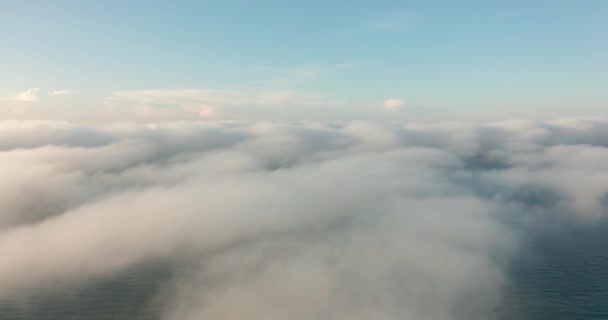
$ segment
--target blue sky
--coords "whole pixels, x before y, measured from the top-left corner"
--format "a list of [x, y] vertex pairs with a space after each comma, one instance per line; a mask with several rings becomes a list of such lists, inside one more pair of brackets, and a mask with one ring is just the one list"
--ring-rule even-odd
[[426, 118], [449, 119], [523, 117], [553, 117], [563, 115], [599, 115], [608, 107], [608, 3], [604, 0], [468, 1], [231, 1], [22, 0], [0, 0], [0, 71], [1, 117], [68, 118], [72, 115], [115, 119], [143, 116], [154, 120], [190, 118], [230, 118], [291, 119]]

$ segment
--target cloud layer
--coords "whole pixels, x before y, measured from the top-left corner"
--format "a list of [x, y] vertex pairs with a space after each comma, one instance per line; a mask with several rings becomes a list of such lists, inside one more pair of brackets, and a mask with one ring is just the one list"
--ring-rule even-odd
[[143, 125], [126, 123], [90, 126], [64, 122], [30, 121], [0, 122], [0, 256], [0, 301], [15, 301], [61, 288], [76, 290], [84, 283], [112, 278], [143, 264], [169, 262], [175, 272], [158, 297], [163, 319], [393, 319], [450, 320], [487, 318], [501, 303], [503, 288], [509, 282], [505, 270], [529, 228], [561, 221], [593, 221], [605, 214], [608, 195], [608, 121], [601, 119], [566, 118], [545, 122], [514, 120], [485, 124], [450, 123], [432, 124], [389, 124], [366, 122], [298, 123], [224, 122], [202, 123], [183, 122]]

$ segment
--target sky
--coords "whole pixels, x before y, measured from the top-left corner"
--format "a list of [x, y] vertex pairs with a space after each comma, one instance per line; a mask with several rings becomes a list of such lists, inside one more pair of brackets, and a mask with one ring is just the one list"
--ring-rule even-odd
[[102, 122], [129, 120], [151, 122], [181, 120], [245, 119], [260, 120], [337, 120], [368, 119], [463, 120], [601, 115], [608, 102], [608, 2], [602, 0], [468, 1], [255, 1], [158, 1], [1, 0], [0, 5], [0, 118], [43, 119]]

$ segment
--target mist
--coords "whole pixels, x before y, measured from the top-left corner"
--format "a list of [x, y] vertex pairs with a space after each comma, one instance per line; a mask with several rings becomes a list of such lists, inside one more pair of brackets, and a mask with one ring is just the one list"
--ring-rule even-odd
[[606, 214], [608, 202], [608, 120], [595, 118], [562, 118], [550, 121], [515, 120], [487, 123], [399, 123], [352, 121], [320, 122], [182, 122], [151, 124], [120, 123], [95, 125], [48, 121], [0, 121], [0, 302], [26, 302], [34, 296], [52, 295], [54, 291], [77, 291], [91, 283], [103, 282], [146, 265], [164, 264], [170, 274], [152, 298], [161, 319], [388, 319], [433, 320], [489, 319], [496, 316], [511, 280], [507, 270], [529, 236], [548, 226], [597, 223]]

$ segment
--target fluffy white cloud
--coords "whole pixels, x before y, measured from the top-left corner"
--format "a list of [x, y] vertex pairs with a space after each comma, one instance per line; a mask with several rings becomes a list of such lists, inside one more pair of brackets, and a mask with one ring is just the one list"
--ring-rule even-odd
[[89, 126], [66, 122], [16, 121], [0, 122], [0, 256], [0, 302], [47, 295], [51, 292], [85, 290], [86, 284], [105, 282], [145, 266], [168, 265], [174, 275], [164, 282], [153, 302], [161, 307], [158, 316], [167, 319], [241, 319], [286, 318], [309, 319], [389, 319], [452, 320], [484, 318], [501, 303], [502, 291], [508, 280], [505, 270], [523, 231], [517, 228], [524, 220], [528, 229], [566, 215], [592, 221], [606, 212], [605, 196], [608, 192], [608, 121], [599, 119], [562, 119], [548, 122], [508, 121], [480, 125], [459, 123], [397, 125], [362, 122], [338, 122], [330, 123], [182, 122], [141, 125], [127, 123]]
[[35, 102], [39, 100], [38, 93], [39, 95], [39, 89], [37, 88], [32, 88], [27, 90], [16, 95], [14, 98], [15, 101], [30, 102]]
[[406, 105], [405, 101], [404, 101], [400, 99], [390, 99], [385, 101], [383, 106], [385, 110], [392, 113], [396, 113], [401, 112]]

